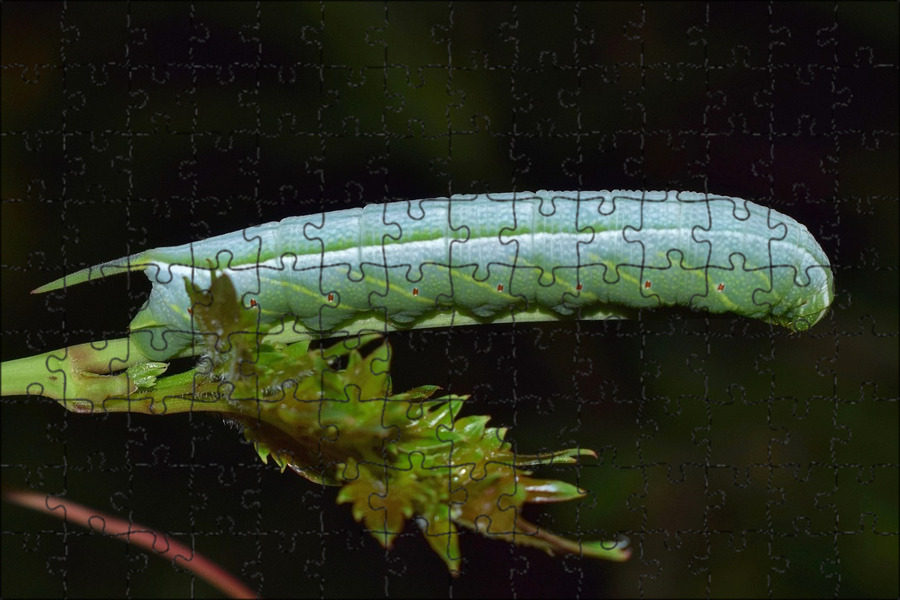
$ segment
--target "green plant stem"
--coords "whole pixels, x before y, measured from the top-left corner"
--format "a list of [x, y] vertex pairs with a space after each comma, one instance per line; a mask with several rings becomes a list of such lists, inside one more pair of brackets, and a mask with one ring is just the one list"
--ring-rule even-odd
[[18, 395], [38, 395], [58, 400], [81, 398], [104, 397], [127, 394], [131, 386], [124, 374], [114, 375], [110, 374], [150, 360], [130, 345], [127, 337], [113, 340], [81, 344], [25, 358], [3, 362], [0, 366], [0, 380], [3, 396]]
[[[195, 370], [153, 380], [152, 390], [140, 389], [130, 369], [158, 364], [157, 373], [163, 372], [167, 365], [153, 362], [138, 351], [126, 337], [97, 343], [80, 344], [34, 356], [3, 362], [0, 366], [0, 380], [3, 396], [20, 395], [41, 396], [58, 401], [68, 410], [78, 413], [109, 412], [127, 412], [157, 415], [194, 411], [241, 412], [239, 407], [218, 400], [213, 394], [217, 391], [214, 383], [199, 381], [195, 375]], [[210, 401], [197, 400], [208, 396]]]

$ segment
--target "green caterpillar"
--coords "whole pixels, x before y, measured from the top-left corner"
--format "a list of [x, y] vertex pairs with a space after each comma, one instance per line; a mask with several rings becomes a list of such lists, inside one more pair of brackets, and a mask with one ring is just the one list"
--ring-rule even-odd
[[[805, 330], [823, 317], [833, 299], [833, 280], [828, 258], [808, 230], [792, 218], [742, 199], [687, 192], [558, 192], [514, 193], [470, 195], [388, 203], [282, 220], [176, 247], [149, 250], [82, 270], [34, 290], [37, 294], [124, 271], [146, 270], [153, 285], [149, 299], [130, 324], [132, 342], [147, 356], [160, 361], [187, 351], [195, 334], [185, 278], [199, 288], [208, 288], [212, 269], [228, 273], [246, 308], [259, 310], [260, 331], [292, 326], [314, 332], [332, 332], [361, 317], [377, 317], [389, 327], [427, 326], [427, 317], [452, 308], [486, 321], [512, 309], [540, 308], [544, 319], [572, 313], [610, 304], [638, 308], [676, 305], [761, 319], [796, 330]], [[296, 320], [282, 326], [286, 315]]]

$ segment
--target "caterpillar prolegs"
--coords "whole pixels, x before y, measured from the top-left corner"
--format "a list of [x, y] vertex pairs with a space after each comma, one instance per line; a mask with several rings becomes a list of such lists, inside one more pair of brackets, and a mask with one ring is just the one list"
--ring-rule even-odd
[[[833, 277], [827, 256], [806, 227], [786, 215], [742, 199], [689, 192], [616, 191], [531, 192], [467, 195], [388, 203], [285, 219], [179, 246], [153, 249], [79, 271], [34, 290], [42, 293], [120, 272], [145, 270], [152, 284], [151, 296], [130, 324], [132, 342], [149, 358], [161, 361], [189, 350], [193, 335], [204, 334], [194, 328], [185, 279], [200, 289], [209, 287], [211, 271], [229, 274], [246, 309], [258, 310], [260, 330], [290, 326], [323, 333], [337, 330], [358, 319], [374, 317], [392, 328], [432, 326], [434, 315], [453, 309], [476, 320], [489, 320], [512, 310], [537, 310], [541, 320], [574, 313], [596, 318], [610, 314], [596, 308], [615, 305], [637, 308], [679, 305], [715, 313], [729, 312], [803, 331], [822, 319], [833, 299]], [[286, 316], [297, 323], [282, 325]]]

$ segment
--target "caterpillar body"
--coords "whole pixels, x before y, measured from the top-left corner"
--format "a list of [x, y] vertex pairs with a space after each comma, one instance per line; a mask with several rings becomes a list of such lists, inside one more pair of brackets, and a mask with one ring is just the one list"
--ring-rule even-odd
[[132, 342], [148, 357], [161, 361], [184, 352], [199, 332], [194, 329], [185, 278], [201, 289], [209, 286], [211, 271], [228, 273], [245, 307], [258, 310], [260, 328], [280, 326], [287, 315], [311, 332], [331, 332], [362, 316], [376, 316], [393, 327], [417, 327], [434, 311], [457, 309], [487, 320], [511, 308], [539, 307], [548, 318], [609, 304], [638, 308], [678, 305], [760, 319], [801, 331], [821, 320], [833, 299], [833, 276], [824, 251], [805, 227], [788, 216], [739, 198], [688, 192], [616, 191], [551, 192], [547, 191], [473, 195], [395, 202], [290, 218], [175, 247], [153, 249], [88, 268], [34, 290], [44, 292], [125, 271], [145, 270], [153, 285], [149, 298], [130, 325]]

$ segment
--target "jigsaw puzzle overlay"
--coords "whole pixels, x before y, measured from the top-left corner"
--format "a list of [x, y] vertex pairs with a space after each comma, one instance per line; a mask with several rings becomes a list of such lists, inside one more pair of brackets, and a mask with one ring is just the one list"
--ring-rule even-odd
[[538, 192], [456, 196], [385, 204], [283, 220], [176, 247], [154, 249], [89, 268], [34, 290], [44, 292], [125, 271], [145, 270], [153, 285], [148, 303], [131, 322], [131, 338], [141, 353], [154, 360], [164, 360], [188, 350], [193, 335], [217, 335], [195, 325], [186, 284], [207, 290], [214, 270], [229, 274], [245, 307], [258, 311], [261, 332], [284, 326], [286, 315], [297, 319], [286, 326], [330, 333], [365, 315], [373, 314], [394, 327], [429, 326], [425, 315], [456, 307], [486, 321], [509, 308], [544, 308], [546, 319], [599, 305], [618, 304], [639, 308], [679, 305], [764, 319], [795, 330], [805, 330], [820, 320], [833, 300], [832, 274], [826, 254], [805, 227], [787, 216], [741, 199], [686, 192]]
[[[8, 597], [187, 597], [212, 591], [184, 566], [203, 552], [266, 597], [751, 597], [897, 597], [898, 532], [897, 39], [898, 3], [5, 3], [3, 6], [3, 361], [50, 352], [20, 394], [3, 397], [3, 486], [32, 489], [46, 507], [58, 496], [93, 511], [92, 529], [4, 505], [1, 596]], [[466, 193], [542, 190], [690, 190], [753, 200], [768, 216], [758, 219], [741, 199], [680, 229], [682, 237], [631, 264], [668, 266], [631, 289], [630, 300], [661, 301], [659, 276], [683, 274], [689, 284], [719, 290], [711, 274], [680, 268], [691, 248], [704, 266], [716, 249], [743, 248], [725, 258], [725, 294], [743, 282], [758, 291], [748, 304], [779, 309], [768, 280], [780, 273], [804, 297], [818, 268], [804, 273], [780, 257], [793, 226], [774, 210], [803, 223], [823, 247], [834, 274], [835, 299], [827, 315], [807, 332], [708, 309], [575, 305], [587, 282], [562, 278], [575, 262], [547, 256], [526, 272], [521, 250], [530, 243], [484, 220], [442, 233], [459, 253], [478, 225], [490, 230], [496, 257], [516, 255], [516, 270], [479, 257], [457, 275], [463, 285], [484, 278], [492, 298], [499, 293], [492, 275], [504, 268], [505, 299], [519, 303], [485, 318], [421, 287], [429, 268], [393, 245], [427, 218], [420, 199]], [[425, 401], [470, 394], [455, 424], [497, 441], [503, 427], [517, 456], [483, 453], [508, 483], [523, 454], [593, 448], [575, 464], [535, 467], [534, 477], [556, 478], [588, 493], [568, 503], [520, 508], [522, 488], [485, 496], [491, 486], [428, 469], [458, 459], [478, 478], [485, 463], [455, 440], [446, 413], [429, 429], [410, 402], [379, 400], [388, 363], [378, 341], [346, 355], [309, 382], [320, 340], [277, 356], [255, 350], [269, 338], [317, 333], [286, 314], [263, 324], [258, 276], [230, 303], [212, 286], [210, 264], [187, 251], [176, 261], [50, 293], [29, 295], [36, 287], [93, 264], [228, 233], [257, 255], [263, 246], [258, 224], [310, 220], [293, 239], [324, 254], [326, 213], [403, 199], [396, 216], [372, 215], [367, 251], [381, 255], [348, 280], [355, 259], [334, 261], [335, 279], [313, 284], [306, 323], [317, 327], [362, 288], [360, 317], [334, 325], [333, 335], [351, 334], [362, 318], [389, 343], [394, 396], [431, 384], [442, 388]], [[577, 543], [629, 537], [632, 559], [617, 563], [512, 546], [460, 525], [460, 554], [450, 548], [450, 531], [409, 518], [388, 552], [381, 545], [397, 532], [398, 493], [428, 479], [437, 483], [442, 516], [458, 509], [498, 534], [515, 532], [516, 516]], [[261, 418], [307, 410], [308, 458], [354, 484], [337, 506], [339, 489], [321, 486], [262, 461], [228, 418], [195, 412], [235, 396], [226, 381], [264, 413], [247, 415], [251, 435], [265, 434]], [[298, 387], [254, 388], [265, 366], [306, 370], [305, 391], [325, 382], [331, 403], [292, 401]], [[159, 279], [177, 322], [123, 339]], [[81, 379], [65, 377], [75, 343], [123, 338], [118, 350]], [[773, 264], [764, 282], [747, 272], [750, 241], [709, 239], [744, 217], [759, 225], [760, 264]], [[416, 329], [389, 317], [384, 295], [408, 294], [410, 284], [433, 307], [412, 321], [453, 326]], [[97, 533], [112, 522], [106, 515], [155, 528], [160, 543], [147, 553]], [[151, 362], [133, 370], [122, 362], [143, 336], [149, 349], [190, 342], [163, 374]], [[89, 397], [99, 383], [122, 382], [106, 401], [62, 406], [37, 395], [49, 378], [66, 382], [67, 397]], [[332, 451], [362, 431], [379, 444], [365, 453], [367, 465], [337, 464]], [[640, 210], [617, 230], [624, 253], [649, 248]], [[587, 268], [613, 287], [642, 274], [617, 260]], [[156, 393], [181, 368], [196, 372], [194, 397]], [[569, 317], [523, 298], [529, 285], [574, 310]], [[579, 250], [595, 245], [596, 226], [568, 224]], [[175, 562], [158, 554], [166, 534], [190, 548]], [[227, 316], [212, 305], [232, 306], [241, 330], [219, 335]], [[402, 430], [434, 443], [417, 449], [396, 441]], [[189, 293], [169, 268], [177, 262], [192, 280]], [[611, 309], [628, 320], [582, 321]], [[450, 578], [444, 561], [458, 559], [462, 577]], [[466, 416], [491, 415], [481, 432]], [[536, 212], [560, 214], [548, 198]], [[239, 276], [218, 270], [216, 286]], [[212, 253], [217, 266], [237, 259]]]

